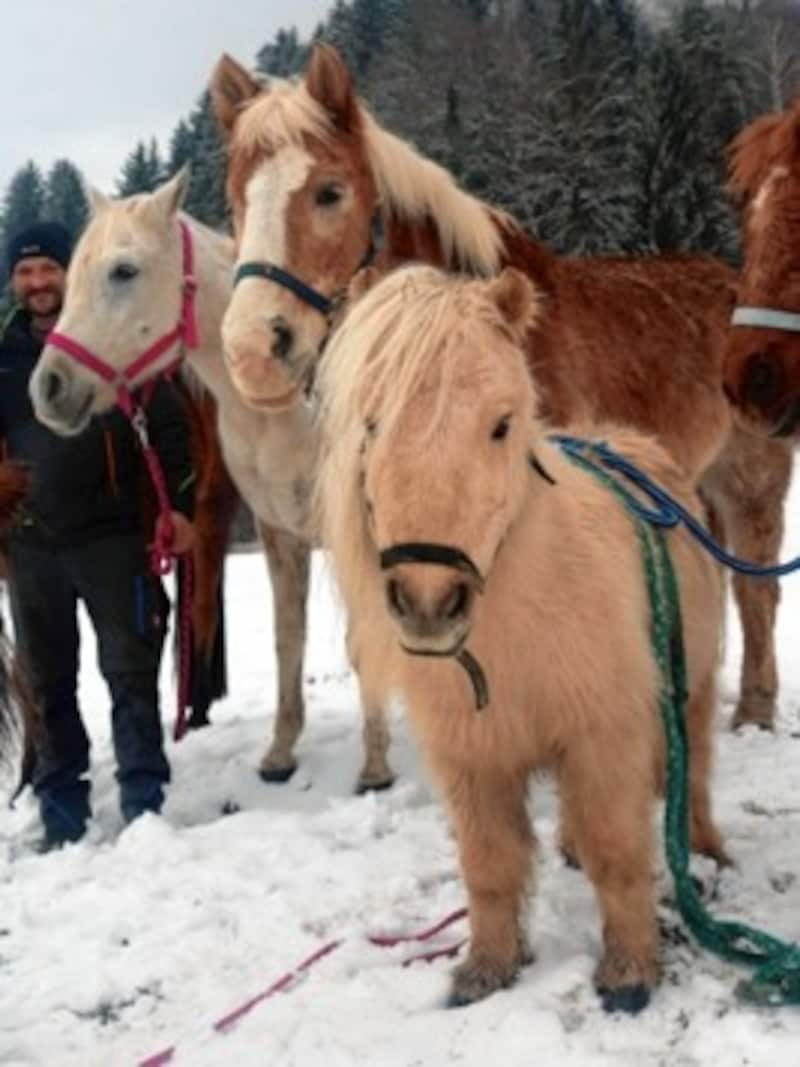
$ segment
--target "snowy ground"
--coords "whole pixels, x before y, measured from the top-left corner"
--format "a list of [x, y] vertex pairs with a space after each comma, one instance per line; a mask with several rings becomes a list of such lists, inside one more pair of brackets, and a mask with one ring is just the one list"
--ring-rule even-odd
[[[387, 793], [357, 798], [352, 792], [360, 760], [360, 726], [354, 689], [343, 655], [340, 614], [320, 560], [317, 565], [307, 668], [308, 726], [299, 750], [302, 768], [286, 786], [265, 786], [254, 773], [271, 723], [273, 673], [266, 578], [259, 556], [242, 554], [230, 560], [228, 590], [231, 697], [214, 711], [214, 726], [169, 749], [175, 776], [163, 818], [148, 817], [124, 830], [117, 810], [105, 693], [93, 667], [94, 648], [87, 630], [81, 698], [94, 736], [95, 824], [87, 841], [56, 854], [35, 856], [36, 814], [29, 794], [10, 812], [0, 811], [0, 1065], [11, 1067], [131, 1067], [167, 1046], [177, 1045], [175, 1064], [301, 1067], [439, 1067], [447, 1064], [558, 1067], [796, 1067], [800, 1062], [800, 1010], [754, 1009], [739, 1004], [732, 991], [742, 972], [673, 937], [666, 948], [666, 977], [646, 1012], [635, 1019], [604, 1016], [591, 987], [591, 972], [599, 951], [598, 917], [585, 876], [564, 866], [554, 847], [554, 801], [547, 785], [536, 785], [534, 812], [541, 843], [538, 897], [529, 917], [537, 959], [513, 988], [466, 1010], [444, 1011], [450, 960], [400, 966], [414, 948], [375, 948], [364, 935], [421, 930], [464, 903], [452, 839], [401, 719], [393, 721], [396, 786]], [[785, 583], [779, 638], [782, 690], [779, 729], [775, 735], [726, 733], [739, 663], [738, 629], [731, 624], [719, 715], [716, 801], [721, 825], [738, 866], [718, 879], [714, 909], [790, 939], [800, 937], [800, 667], [795, 652], [800, 626], [800, 577]], [[291, 988], [258, 1005], [225, 1035], [211, 1025], [334, 938], [344, 942]], [[800, 485], [795, 490], [785, 554], [800, 552]], [[466, 930], [463, 921], [440, 935], [430, 947], [457, 942]], [[171, 721], [173, 701], [169, 672], [165, 672], [165, 707]], [[667, 902], [662, 914], [673, 931], [679, 925]]]

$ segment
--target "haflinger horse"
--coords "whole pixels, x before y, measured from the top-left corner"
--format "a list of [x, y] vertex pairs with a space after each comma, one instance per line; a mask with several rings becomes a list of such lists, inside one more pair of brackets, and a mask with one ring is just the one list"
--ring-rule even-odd
[[744, 260], [739, 280], [737, 305], [726, 355], [725, 386], [743, 422], [751, 429], [797, 444], [800, 439], [800, 98], [792, 107], [757, 119], [740, 133], [730, 148], [730, 187], [744, 206]]
[[[525, 804], [531, 772], [546, 767], [557, 774], [566, 837], [595, 887], [602, 914], [604, 949], [594, 980], [607, 1008], [637, 1011], [646, 1004], [660, 968], [652, 870], [652, 813], [664, 762], [659, 700], [663, 684], [651, 642], [651, 612], [640, 546], [632, 519], [615, 495], [551, 444], [539, 415], [538, 389], [526, 365], [527, 337], [546, 306], [547, 294], [511, 267], [492, 280], [463, 280], [427, 266], [410, 266], [392, 272], [358, 301], [333, 336], [320, 369], [324, 443], [318, 487], [321, 526], [348, 612], [350, 655], [375, 699], [399, 693], [453, 820], [469, 899], [472, 948], [454, 974], [450, 1003], [464, 1005], [509, 984], [530, 955], [520, 920], [535, 845]], [[683, 531], [667, 535], [683, 602], [689, 686], [691, 846], [724, 862], [724, 849], [711, 815], [708, 785], [722, 587], [716, 566]], [[703, 510], [687, 476], [651, 437], [605, 425], [591, 428], [669, 489], [697, 515]], [[484, 708], [478, 711], [470, 673], [456, 660], [465, 650], [484, 678]]]
[[[273, 738], [260, 763], [260, 775], [266, 782], [285, 782], [296, 769], [295, 746], [304, 724], [303, 672], [310, 551], [315, 540], [310, 514], [311, 482], [316, 463], [318, 435], [309, 403], [299, 402], [290, 409], [273, 411], [268, 403], [257, 409], [245, 403], [233, 387], [222, 354], [220, 324], [231, 293], [234, 253], [231, 237], [217, 233], [180, 211], [189, 173], [183, 170], [154, 193], [113, 200], [93, 191], [91, 218], [77, 246], [69, 271], [66, 299], [56, 328], [121, 372], [152, 339], [167, 334], [178, 313], [186, 270], [184, 241], [189, 239], [199, 338], [198, 348], [185, 353], [184, 373], [196, 392], [200, 384], [216, 401], [218, 439], [225, 465], [242, 497], [255, 514], [268, 565], [274, 597], [275, 641], [278, 664], [278, 699]], [[116, 391], [60, 349], [46, 345], [30, 386], [38, 416], [56, 430], [68, 428], [111, 406]], [[358, 791], [384, 788], [394, 781], [387, 759], [389, 738], [381, 706], [364, 705], [365, 760], [358, 779]], [[157, 374], [176, 354], [172, 348], [146, 368], [141, 379]]]
[[[783, 502], [791, 476], [791, 456], [783, 446], [731, 429], [730, 409], [722, 390], [722, 353], [733, 303], [734, 275], [724, 264], [707, 257], [559, 258], [525, 234], [511, 218], [462, 191], [447, 172], [381, 127], [357, 97], [348, 70], [334, 48], [316, 44], [303, 79], [295, 83], [273, 80], [267, 88], [228, 56], [221, 58], [210, 85], [216, 114], [228, 144], [228, 191], [238, 248], [237, 283], [223, 322], [223, 339], [234, 384], [251, 404], [292, 405], [312, 373], [329, 329], [331, 313], [342, 306], [350, 279], [370, 261], [382, 268], [413, 259], [487, 278], [509, 264], [531, 276], [543, 294], [542, 312], [526, 341], [548, 417], [559, 423], [584, 419], [611, 419], [657, 435], [701, 489], [715, 520], [738, 555], [763, 563], [776, 560], [783, 531]], [[743, 623], [744, 649], [740, 697], [733, 722], [772, 725], [778, 681], [773, 635], [778, 583], [736, 578], [734, 585]]]

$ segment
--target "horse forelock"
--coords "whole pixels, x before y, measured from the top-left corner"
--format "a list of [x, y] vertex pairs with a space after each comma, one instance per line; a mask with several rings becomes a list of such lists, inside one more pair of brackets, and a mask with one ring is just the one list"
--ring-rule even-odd
[[[466, 347], [494, 354], [501, 345], [516, 347], [500, 312], [487, 295], [485, 282], [464, 280], [431, 267], [412, 266], [395, 271], [354, 305], [331, 341], [321, 367], [321, 393], [324, 398], [325, 435], [335, 441], [356, 433], [363, 436], [365, 422], [375, 420], [388, 427], [424, 392], [428, 397], [422, 436], [432, 433], [446, 416], [455, 380], [470, 373], [470, 361], [465, 358]], [[521, 381], [530, 382], [520, 350]]]
[[249, 177], [261, 162], [273, 156], [284, 147], [304, 145], [307, 138], [314, 138], [326, 145], [334, 136], [333, 124], [322, 106], [310, 96], [303, 84], [274, 78], [270, 83], [270, 87], [254, 98], [242, 111], [237, 120], [230, 143], [229, 166], [229, 187], [235, 191], [241, 191]]

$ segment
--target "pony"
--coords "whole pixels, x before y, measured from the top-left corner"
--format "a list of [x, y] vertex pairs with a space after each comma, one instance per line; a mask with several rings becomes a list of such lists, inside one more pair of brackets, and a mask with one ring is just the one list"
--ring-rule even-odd
[[[452, 819], [468, 894], [471, 940], [468, 957], [454, 972], [449, 1003], [465, 1005], [511, 983], [530, 955], [520, 916], [535, 845], [525, 804], [531, 773], [547, 768], [557, 775], [566, 836], [594, 886], [602, 914], [604, 951], [593, 979], [607, 1009], [640, 1010], [658, 976], [658, 935], [652, 879], [652, 813], [663, 762], [659, 701], [662, 683], [651, 644], [650, 604], [634, 522], [613, 494], [550, 442], [540, 413], [538, 385], [526, 365], [528, 331], [546, 307], [546, 294], [512, 267], [490, 280], [463, 280], [428, 266], [409, 266], [388, 275], [357, 302], [331, 340], [320, 371], [324, 444], [317, 490], [321, 526], [348, 613], [350, 650], [363, 681], [376, 694], [399, 694]], [[668, 534], [683, 603], [690, 700], [687, 721], [691, 747], [692, 847], [725, 863], [723, 843], [712, 819], [708, 789], [717, 641], [723, 599], [719, 571], [684, 531]], [[603, 424], [592, 428], [675, 493], [697, 515], [703, 509], [684, 470], [651, 437]], [[486, 681], [483, 710], [477, 710], [472, 682], [477, 666]]]
[[[524, 233], [512, 218], [461, 190], [446, 171], [380, 126], [357, 96], [348, 69], [333, 47], [315, 43], [304, 77], [299, 82], [271, 81], [267, 88], [227, 55], [220, 60], [210, 81], [213, 106], [228, 147], [227, 190], [238, 248], [237, 282], [221, 328], [233, 383], [250, 403], [291, 406], [311, 376], [329, 331], [331, 312], [346, 313], [346, 289], [354, 273], [370, 263], [381, 269], [412, 259], [479, 276], [493, 276], [504, 266], [515, 266], [534, 280], [543, 295], [542, 311], [525, 342], [548, 417], [559, 423], [591, 418], [616, 420], [657, 436], [702, 490], [718, 530], [737, 554], [764, 563], [777, 558], [783, 527], [783, 504], [791, 474], [791, 456], [780, 446], [731, 428], [731, 411], [722, 390], [722, 354], [735, 292], [733, 271], [709, 257], [676, 256], [560, 258]], [[778, 582], [733, 581], [742, 621], [744, 648], [740, 695], [732, 724], [772, 725], [778, 684], [773, 633], [778, 597]]]
[[796, 444], [800, 439], [800, 99], [783, 111], [762, 116], [747, 126], [734, 140], [729, 150], [729, 186], [744, 208], [743, 261], [738, 288], [738, 299], [725, 357], [725, 388], [743, 424], [757, 432]]
[[[274, 595], [276, 652], [278, 665], [277, 713], [271, 743], [260, 761], [259, 774], [266, 782], [285, 782], [298, 767], [294, 750], [305, 720], [302, 681], [310, 552], [316, 540], [310, 513], [311, 482], [316, 461], [317, 433], [310, 404], [300, 403], [287, 411], [272, 411], [268, 405], [257, 410], [245, 403], [234, 388], [222, 357], [220, 325], [230, 295], [234, 253], [232, 240], [179, 211], [189, 180], [185, 169], [153, 193], [113, 200], [91, 191], [92, 215], [72, 257], [64, 306], [56, 330], [75, 338], [121, 372], [148, 341], [165, 334], [174, 324], [182, 286], [182, 223], [191, 235], [200, 346], [186, 354], [182, 372], [193, 394], [213, 398], [216, 410], [215, 441], [238, 492], [256, 517]], [[116, 389], [51, 345], [45, 346], [30, 385], [38, 417], [58, 431], [71, 427], [113, 404]], [[394, 777], [387, 761], [388, 733], [380, 706], [364, 705], [365, 760], [358, 779], [358, 791], [389, 787]], [[176, 355], [173, 347], [150, 365], [142, 379], [158, 374]]]

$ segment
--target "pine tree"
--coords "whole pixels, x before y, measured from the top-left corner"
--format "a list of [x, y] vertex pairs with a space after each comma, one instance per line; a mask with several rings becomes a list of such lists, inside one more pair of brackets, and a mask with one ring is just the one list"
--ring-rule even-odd
[[175, 174], [185, 164], [192, 161], [194, 154], [194, 135], [187, 121], [181, 118], [171, 137], [166, 172], [169, 177]]
[[710, 252], [736, 261], [739, 243], [739, 224], [723, 191], [725, 176], [725, 147], [754, 113], [755, 91], [752, 66], [744, 61], [743, 24], [729, 12], [698, 0], [685, 0], [655, 39], [645, 75], [640, 82], [642, 112], [647, 129], [637, 146], [643, 191], [641, 201], [643, 226], [653, 247], [663, 251], [692, 249]]
[[62, 158], [54, 163], [47, 177], [44, 210], [44, 214], [47, 218], [59, 221], [68, 229], [75, 239], [82, 230], [88, 216], [88, 208], [80, 173], [72, 162]]
[[42, 218], [45, 199], [45, 187], [40, 169], [32, 160], [13, 174], [4, 198], [2, 216], [2, 225], [4, 242], [16, 233]]
[[210, 226], [219, 227], [226, 223], [228, 212], [225, 194], [226, 155], [212, 110], [210, 95], [206, 90], [199, 100], [188, 121], [192, 139], [191, 164], [191, 184], [185, 203], [186, 210]]
[[154, 191], [164, 179], [164, 169], [156, 141], [153, 137], [147, 146], [140, 140], [123, 164], [120, 177], [117, 183], [117, 191], [120, 196], [128, 196], [134, 194]]
[[268, 75], [283, 77], [288, 77], [301, 71], [305, 64], [308, 53], [308, 46], [301, 42], [295, 28], [287, 30], [279, 30], [272, 42], [267, 43], [256, 55], [256, 69]]

